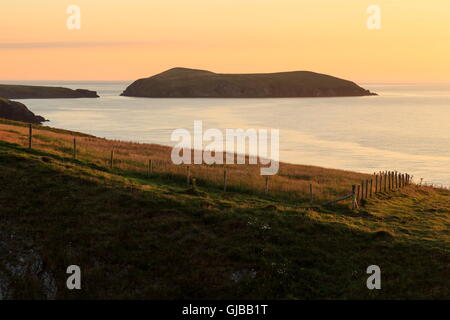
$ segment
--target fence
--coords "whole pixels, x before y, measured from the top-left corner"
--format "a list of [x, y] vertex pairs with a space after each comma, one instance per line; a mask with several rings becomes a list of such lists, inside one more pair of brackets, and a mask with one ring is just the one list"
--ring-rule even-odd
[[[317, 189], [325, 186], [313, 186], [313, 183], [307, 183], [303, 193], [303, 199], [313, 207], [315, 202], [329, 200], [320, 206], [332, 205], [338, 202], [351, 199], [353, 210], [364, 204], [364, 200], [368, 199], [381, 192], [388, 192], [402, 188], [410, 184], [412, 180], [410, 175], [396, 172], [397, 171], [386, 171], [384, 172], [374, 173], [373, 178], [364, 180], [359, 184], [340, 186], [333, 185], [324, 187], [340, 189], [334, 196], [324, 197], [323, 190]], [[223, 178], [217, 175], [217, 165], [214, 169], [214, 178], [211, 174], [211, 166], [176, 166], [168, 160], [146, 159], [141, 157], [133, 162], [140, 162], [139, 167], [143, 169], [149, 177], [155, 174], [166, 174], [180, 178], [184, 177], [187, 185], [192, 185], [192, 180], [202, 178], [204, 182], [206, 178], [219, 186], [226, 192], [230, 189], [230, 178], [238, 174], [242, 175], [242, 171], [238, 172], [231, 170], [231, 167], [223, 166]], [[246, 180], [251, 179], [253, 185], [260, 183], [260, 191], [266, 195], [274, 194], [275, 185], [282, 189], [284, 181], [277, 181], [276, 177], [268, 176], [262, 177], [256, 174], [257, 167], [254, 172], [249, 173]], [[108, 149], [107, 165], [110, 169], [114, 169], [121, 162], [118, 158], [122, 150], [118, 147], [104, 146]], [[66, 153], [72, 154], [73, 159], [78, 159], [80, 156], [79, 145], [77, 138], [73, 137], [73, 141], [69, 140], [71, 144]], [[29, 124], [28, 137], [28, 147], [31, 148], [38, 146], [33, 142], [33, 126]], [[283, 192], [291, 192], [286, 187]], [[345, 191], [349, 191], [350, 185], [352, 189], [350, 194]], [[299, 180], [294, 180], [298, 183], [306, 181]], [[367, 176], [369, 175], [358, 174], [361, 176]], [[87, 153], [85, 149], [83, 153]], [[136, 166], [132, 168], [136, 170]], [[335, 199], [337, 195], [339, 198]]]
[[412, 183], [412, 176], [406, 173], [400, 173], [396, 171], [386, 171], [384, 172], [374, 173], [373, 178], [368, 180], [362, 181], [360, 185], [352, 185], [352, 192], [351, 196], [352, 200], [352, 208], [355, 209], [365, 202], [363, 201], [370, 198], [379, 193], [384, 193], [394, 191], [400, 189], [409, 185]]

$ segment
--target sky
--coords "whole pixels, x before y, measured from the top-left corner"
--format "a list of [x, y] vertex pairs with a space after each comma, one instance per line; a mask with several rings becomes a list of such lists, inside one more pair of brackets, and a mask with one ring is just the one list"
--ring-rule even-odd
[[[0, 80], [132, 80], [153, 75], [173, 67], [189, 67], [225, 73], [244, 73], [306, 70], [329, 74], [359, 82], [399, 82], [403, 83], [450, 82], [450, 0], [420, 0], [168, 0], [2, 0], [0, 26]], [[68, 5], [77, 5], [81, 10], [81, 29], [67, 29]], [[376, 4], [381, 10], [381, 29], [370, 29], [366, 26], [369, 15], [366, 8]]]

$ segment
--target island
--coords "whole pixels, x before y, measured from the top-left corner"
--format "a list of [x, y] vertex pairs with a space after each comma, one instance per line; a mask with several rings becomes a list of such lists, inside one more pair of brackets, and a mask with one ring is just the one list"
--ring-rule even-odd
[[377, 95], [350, 81], [323, 74], [306, 71], [300, 71], [273, 73], [247, 74], [223, 74], [202, 70], [183, 68], [174, 68], [159, 74], [133, 82], [121, 95], [133, 97], [174, 98], [274, 98], [297, 97], [333, 97], [366, 96]]
[[0, 97], [0, 118], [17, 121], [25, 122], [35, 124], [40, 124], [48, 120], [40, 116], [36, 115], [32, 112], [23, 104], [19, 102], [13, 101]]
[[77, 89], [75, 90], [67, 88], [61, 87], [41, 86], [19, 85], [4, 84], [0, 84], [0, 97], [11, 99], [39, 99], [62, 98], [99, 98], [97, 92], [89, 90], [81, 89]]

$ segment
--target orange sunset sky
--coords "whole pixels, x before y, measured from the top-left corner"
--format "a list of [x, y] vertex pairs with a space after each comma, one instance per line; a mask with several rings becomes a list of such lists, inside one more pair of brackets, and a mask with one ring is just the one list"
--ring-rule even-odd
[[[198, 68], [219, 72], [235, 73], [307, 70], [330, 74], [359, 82], [450, 82], [450, 0], [370, 0], [189, 0], [75, 0], [71, 1], [53, 0], [2, 0], [0, 26], [0, 80], [129, 80], [149, 76], [175, 66]], [[382, 9], [382, 30], [369, 30], [365, 24], [369, 15], [365, 10], [374, 3]], [[81, 8], [81, 30], [68, 30], [66, 8], [73, 3]]]

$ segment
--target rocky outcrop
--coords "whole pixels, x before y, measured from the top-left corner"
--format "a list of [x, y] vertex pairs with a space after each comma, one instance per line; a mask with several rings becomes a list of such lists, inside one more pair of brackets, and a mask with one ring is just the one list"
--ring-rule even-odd
[[0, 96], [9, 99], [38, 99], [61, 98], [99, 98], [97, 92], [83, 89], [79, 89], [73, 90], [68, 88], [60, 87], [34, 86], [0, 84]]
[[37, 286], [40, 290], [41, 296], [34, 298], [41, 299], [47, 299], [51, 300], [55, 299], [57, 292], [57, 288], [56, 281], [52, 273], [46, 269], [46, 265], [41, 255], [36, 249], [32, 241], [11, 232], [7, 232], [0, 230], [0, 257], [2, 258], [0, 262], [0, 300], [11, 300], [20, 298], [14, 288], [14, 284], [18, 282], [18, 280], [22, 281], [27, 285], [32, 285]]
[[19, 121], [36, 124], [40, 124], [45, 121], [48, 121], [44, 118], [36, 115], [27, 108], [24, 104], [6, 99], [0, 97], [0, 117], [5, 119]]
[[207, 71], [182, 68], [174, 68], [154, 76], [138, 80], [128, 86], [122, 94], [123, 96], [146, 97], [165, 97], [180, 98], [184, 97], [201, 98], [270, 98], [293, 97], [329, 97], [362, 96], [377, 95], [352, 82], [327, 75], [306, 71], [259, 74], [220, 74]]

